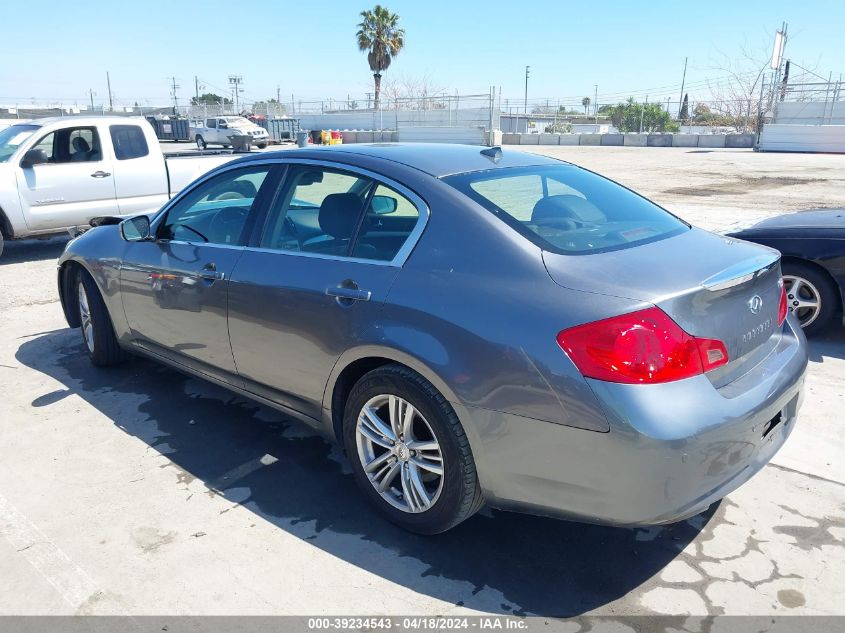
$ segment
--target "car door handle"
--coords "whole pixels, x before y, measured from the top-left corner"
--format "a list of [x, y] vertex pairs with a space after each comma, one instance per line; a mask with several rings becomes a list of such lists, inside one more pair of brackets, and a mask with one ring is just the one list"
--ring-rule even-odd
[[217, 280], [221, 280], [225, 278], [225, 273], [217, 271], [215, 263], [208, 263], [199, 271], [198, 276], [203, 279], [213, 281]]
[[325, 292], [327, 295], [335, 297], [342, 300], [365, 301], [369, 301], [372, 293], [370, 291], [357, 288], [339, 286], [327, 288]]
[[217, 280], [223, 280], [225, 277], [225, 273], [221, 272], [209, 270], [203, 270], [198, 273], [198, 276], [203, 279], [212, 281]]
[[96, 178], [105, 178], [111, 176], [111, 173], [102, 171], [98, 171], [91, 174], [91, 177]]

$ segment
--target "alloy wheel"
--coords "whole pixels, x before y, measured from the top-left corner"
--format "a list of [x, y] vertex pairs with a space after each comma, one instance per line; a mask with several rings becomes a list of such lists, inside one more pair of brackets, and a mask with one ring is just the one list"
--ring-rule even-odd
[[818, 318], [821, 310], [821, 294], [814, 284], [802, 277], [785, 275], [783, 277], [787, 298], [788, 311], [796, 313], [802, 328], [809, 326]]
[[94, 331], [88, 299], [84, 284], [80, 282], [78, 288], [78, 302], [81, 325], [85, 341], [90, 352], [94, 352]]
[[430, 509], [437, 501], [443, 488], [444, 470], [443, 456], [440, 445], [431, 427], [422, 414], [408, 401], [398, 396], [383, 394], [371, 398], [362, 408], [358, 416], [356, 428], [356, 440], [358, 456], [364, 472], [377, 493], [392, 506], [407, 513], [420, 513]]

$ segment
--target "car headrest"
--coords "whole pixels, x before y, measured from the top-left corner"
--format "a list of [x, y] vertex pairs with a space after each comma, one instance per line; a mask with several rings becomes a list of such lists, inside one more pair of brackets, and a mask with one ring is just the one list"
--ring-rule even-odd
[[594, 204], [579, 196], [568, 194], [563, 194], [545, 197], [539, 200], [533, 208], [531, 221], [535, 223], [542, 223], [547, 224], [565, 219], [584, 222], [602, 222], [607, 218]]
[[320, 206], [318, 218], [320, 228], [327, 234], [336, 239], [347, 239], [351, 238], [363, 201], [356, 195], [352, 193], [335, 193], [327, 195]]
[[84, 138], [80, 137], [75, 137], [72, 141], [72, 145], [75, 152], [90, 152], [91, 150], [90, 146]]

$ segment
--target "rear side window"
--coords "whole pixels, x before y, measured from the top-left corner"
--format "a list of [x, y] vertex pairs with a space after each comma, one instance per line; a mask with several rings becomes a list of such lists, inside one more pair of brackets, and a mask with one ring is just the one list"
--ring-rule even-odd
[[562, 254], [585, 254], [620, 249], [669, 237], [689, 229], [688, 225], [648, 200], [609, 180], [587, 171], [570, 165], [514, 168], [465, 173], [447, 177], [443, 180], [483, 206], [527, 238], [545, 250]]
[[419, 222], [420, 211], [408, 198], [386, 185], [360, 175], [317, 166], [293, 166], [286, 178], [287, 182], [270, 211], [260, 247], [283, 251], [318, 254], [338, 258], [350, 257], [376, 261], [392, 261], [408, 240]]
[[110, 133], [115, 153], [117, 160], [125, 160], [143, 157], [149, 155], [149, 150], [145, 136], [141, 127], [134, 125], [114, 125], [110, 127]]

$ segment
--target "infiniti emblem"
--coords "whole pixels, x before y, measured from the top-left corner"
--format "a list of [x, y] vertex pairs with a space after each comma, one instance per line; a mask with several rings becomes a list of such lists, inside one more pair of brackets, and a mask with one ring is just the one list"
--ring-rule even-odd
[[758, 295], [754, 295], [748, 302], [749, 310], [755, 315], [759, 313], [762, 307], [762, 302], [763, 304], [762, 298]]

